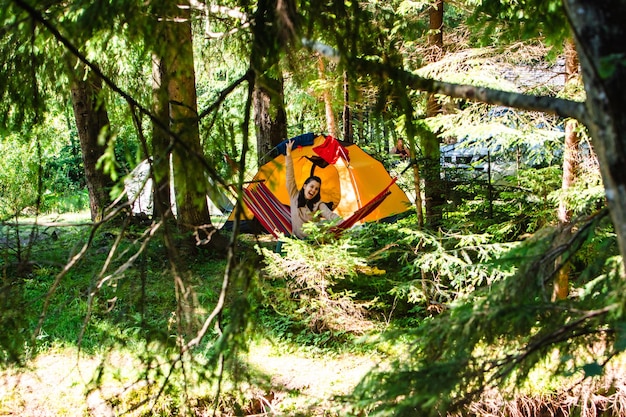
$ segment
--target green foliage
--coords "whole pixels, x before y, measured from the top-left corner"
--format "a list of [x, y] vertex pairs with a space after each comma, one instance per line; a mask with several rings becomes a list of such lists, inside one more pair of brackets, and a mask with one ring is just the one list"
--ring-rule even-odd
[[24, 330], [27, 326], [27, 318], [23, 313], [23, 307], [26, 302], [18, 284], [11, 281], [7, 275], [6, 253], [3, 253], [3, 262], [0, 263], [3, 267], [3, 275], [0, 284], [0, 324], [3, 330], [0, 334], [0, 369], [2, 369], [9, 363], [22, 363], [25, 353], [28, 337]]
[[0, 76], [3, 81], [0, 85], [0, 127], [5, 128], [12, 128], [19, 130], [24, 126], [28, 126], [41, 121], [41, 117], [46, 106], [45, 96], [52, 91], [42, 87], [41, 81], [55, 78], [55, 71], [51, 68], [45, 68], [39, 64], [45, 62], [48, 58], [47, 53], [54, 57], [54, 45], [37, 36], [38, 31], [34, 22], [28, 19], [26, 13], [13, 2], [3, 1], [0, 10], [0, 20], [3, 26], [0, 38], [0, 53], [4, 63], [0, 68]]
[[14, 135], [3, 139], [0, 143], [0, 153], [4, 156], [0, 160], [0, 219], [19, 215], [25, 208], [37, 206], [42, 191], [38, 186], [40, 182], [40, 167], [41, 150], [38, 143], [19, 142]]
[[9, 137], [4, 140], [1, 145], [5, 157], [0, 163], [0, 183], [2, 184], [0, 192], [0, 218], [20, 213], [27, 208], [33, 209], [37, 208], [40, 212], [58, 212], [79, 211], [88, 206], [88, 198], [85, 188], [80, 153], [76, 154], [78, 150], [70, 146], [62, 147], [58, 154], [53, 154], [53, 149], [32, 149], [33, 145], [19, 142]]
[[405, 229], [399, 231], [404, 235], [403, 243], [413, 247], [412, 256], [408, 256], [402, 272], [409, 279], [392, 290], [392, 294], [411, 303], [423, 305], [426, 309], [432, 307], [437, 311], [458, 300], [465, 298], [478, 289], [490, 285], [511, 275], [515, 270], [515, 263], [510, 261], [494, 262], [506, 252], [516, 245], [515, 243], [506, 244], [490, 243], [491, 235], [447, 234], [433, 235], [426, 232]]
[[47, 213], [54, 212], [58, 213], [75, 212], [83, 210], [89, 206], [89, 199], [86, 187], [80, 150], [76, 144], [66, 145], [61, 147], [57, 154], [51, 155], [46, 159], [41, 162], [43, 174], [44, 188], [45, 190], [42, 199], [41, 211]]
[[528, 39], [535, 39], [541, 36], [547, 42], [560, 48], [562, 43], [569, 34], [569, 28], [561, 0], [468, 0], [467, 3], [472, 6], [472, 15], [467, 23], [474, 28], [480, 28], [474, 36], [485, 44], [510, 43]]
[[[264, 248], [260, 249], [266, 263], [265, 269], [266, 277], [260, 283], [265, 305], [270, 307], [284, 318], [273, 324], [281, 335], [294, 334], [306, 329], [314, 334], [322, 334], [323, 338], [313, 336], [312, 340], [317, 343], [335, 338], [345, 333], [354, 333], [359, 334], [371, 328], [371, 324], [366, 318], [366, 308], [368, 303], [355, 299], [355, 293], [341, 284], [358, 276], [359, 271], [366, 272], [366, 260], [355, 252], [355, 247], [349, 237], [333, 240], [323, 232], [317, 231], [310, 240], [283, 238], [282, 253], [276, 253]], [[322, 244], [316, 243], [320, 239], [326, 242]]]
[[626, 66], [626, 58], [622, 52], [618, 54], [610, 54], [604, 57], [600, 61], [599, 70], [601, 78], [606, 79], [612, 77], [615, 73], [618, 67]]
[[512, 241], [536, 232], [542, 228], [557, 221], [555, 208], [562, 199], [571, 211], [573, 217], [592, 215], [604, 205], [604, 194], [599, 171], [590, 158], [586, 163], [580, 163], [580, 171], [576, 181], [565, 193], [561, 190], [562, 170], [557, 166], [549, 166], [545, 168], [527, 168], [517, 171], [515, 175], [510, 175], [494, 181], [491, 190], [483, 178], [473, 179], [461, 178], [454, 187], [451, 199], [461, 201], [455, 205], [450, 206], [443, 224], [450, 230], [455, 230], [460, 227], [464, 230], [475, 233], [483, 231], [492, 235], [495, 241]]
[[561, 180], [559, 167], [554, 166], [540, 169], [526, 169], [518, 171], [516, 175], [505, 177], [489, 188], [489, 184], [481, 180], [465, 180], [454, 187], [453, 198], [462, 200], [456, 207], [451, 206], [444, 221], [447, 229], [454, 230], [460, 227], [463, 231], [473, 233], [485, 232], [493, 236], [495, 242], [514, 241], [527, 234], [531, 234], [556, 221], [556, 200]]
[[62, 146], [57, 154], [53, 156], [48, 160], [44, 161], [43, 165], [43, 169], [46, 181], [48, 183], [51, 190], [68, 190], [68, 192], [73, 193], [86, 187], [84, 173], [82, 166], [81, 151], [76, 142], [71, 144]]
[[[33, 245], [32, 259], [17, 259], [11, 241], [18, 227], [1, 229], [3, 283], [0, 289], [1, 363], [20, 361], [25, 354], [57, 345], [80, 345], [87, 353], [133, 349], [143, 366], [132, 369], [137, 384], [114, 405], [120, 410], [148, 405], [144, 413], [184, 414], [190, 387], [214, 380], [218, 369], [245, 373], [235, 361], [223, 366], [243, 348], [253, 310], [279, 338], [306, 345], [325, 346], [371, 330], [376, 313], [395, 329], [407, 323], [414, 328], [390, 335], [389, 351], [402, 352], [404, 342], [411, 342], [407, 354], [397, 357], [390, 371], [371, 375], [357, 392], [359, 404], [372, 415], [424, 415], [458, 409], [485, 385], [521, 381], [545, 358], [558, 357], [550, 373], [598, 375], [606, 357], [593, 357], [577, 347], [615, 339], [615, 351], [626, 347], [620, 295], [624, 289], [616, 271], [622, 267], [610, 226], [579, 222], [579, 233], [563, 247], [554, 243], [559, 232], [545, 228], [555, 222], [554, 207], [564, 197], [577, 217], [594, 213], [604, 204], [598, 171], [590, 168], [565, 196], [559, 194], [559, 120], [525, 112], [501, 111], [490, 106], [448, 101], [447, 106], [459, 109], [427, 122], [444, 137], [485, 140], [497, 162], [513, 162], [520, 151], [524, 168], [512, 176], [499, 175], [491, 190], [481, 178], [455, 186], [465, 201], [450, 208], [439, 232], [420, 231], [413, 216], [394, 224], [366, 225], [337, 240], [313, 230], [311, 241], [285, 239], [283, 255], [262, 249], [267, 264], [255, 290], [252, 286], [253, 266], [246, 255], [225, 265], [203, 253], [192, 260], [173, 256], [179, 238], [153, 230], [111, 228], [43, 230]], [[52, 2], [44, 17], [59, 25], [60, 31], [124, 91], [141, 103], [149, 103], [150, 53], [168, 45], [155, 45], [154, 26], [172, 2]], [[416, 70], [424, 63], [427, 1], [301, 3], [297, 34], [334, 45], [343, 54]], [[237, 161], [247, 125], [245, 87], [222, 97], [223, 90], [248, 70], [250, 36], [247, 19], [214, 14], [214, 7], [194, 23], [208, 36], [196, 44], [199, 108], [215, 109], [201, 119], [203, 144], [211, 166], [223, 177], [233, 179], [237, 171], [223, 162], [224, 154]], [[0, 13], [4, 25], [0, 53], [3, 57], [0, 125], [17, 126], [41, 122], [46, 108], [61, 115], [69, 79], [76, 61], [59, 50], [60, 43], [9, 1]], [[0, 218], [16, 215], [28, 207], [61, 212], [87, 206], [78, 147], [67, 143], [69, 127], [57, 131], [8, 137], [0, 145]], [[470, 4], [478, 23], [468, 42], [465, 34], [453, 33], [458, 49], [477, 41], [516, 41], [542, 33], [550, 45], [559, 45], [566, 32], [560, 1], [484, 1], [454, 4], [445, 24], [466, 22], [463, 8]], [[330, 63], [324, 87], [333, 87], [335, 112], [344, 104], [340, 86], [344, 70], [351, 82], [350, 101], [358, 138], [369, 151], [385, 152], [389, 141], [388, 128], [397, 122], [397, 135], [407, 130], [404, 86], [382, 77], [372, 82], [371, 74], [357, 74], [340, 64]], [[528, 65], [545, 60], [545, 47], [530, 54], [486, 48], [456, 55], [440, 65], [430, 65], [425, 75], [516, 92], [519, 87], [501, 76], [510, 63]], [[293, 51], [285, 93], [292, 134], [319, 130], [324, 123], [320, 89], [316, 91], [317, 59], [308, 51]], [[124, 100], [112, 94], [108, 99], [114, 137], [101, 164], [120, 176], [140, 158], [136, 139], [150, 130], [147, 118], [134, 125]], [[557, 253], [566, 257], [572, 265], [572, 297], [558, 304], [547, 301]], [[196, 349], [181, 355], [181, 343], [192, 337], [206, 316], [219, 317], [219, 325], [208, 331]], [[242, 402], [231, 389], [219, 409], [244, 414]], [[602, 75], [611, 74], [624, 58], [616, 55], [599, 64]], [[220, 301], [223, 270], [231, 280], [223, 309], [211, 310]], [[283, 45], [267, 32], [259, 31], [257, 41], [271, 42], [269, 50]], [[65, 274], [62, 267], [85, 246], [86, 254]], [[94, 389], [106, 383], [105, 360], [92, 384]], [[418, 115], [423, 111], [424, 94], [412, 98]], [[36, 343], [29, 337], [45, 311]], [[247, 4], [240, 11], [252, 12], [257, 4]], [[409, 171], [402, 185], [413, 186]], [[206, 392], [198, 400], [212, 404]], [[524, 244], [512, 242], [535, 235]], [[555, 91], [535, 89], [551, 96]]]
[[[509, 264], [513, 262], [518, 266], [515, 273], [477, 289], [466, 297], [450, 304], [448, 310], [436, 317], [424, 321], [415, 329], [409, 331], [412, 342], [406, 352], [398, 354], [389, 370], [374, 370], [355, 391], [357, 409], [374, 416], [435, 415], [459, 412], [487, 388], [496, 386], [511, 394], [520, 389], [533, 370], [544, 369], [549, 378], [568, 377], [580, 371], [588, 377], [597, 374], [619, 348], [609, 336], [624, 322], [621, 298], [625, 283], [620, 278], [621, 262], [613, 257], [617, 250], [601, 252], [597, 245], [595, 255], [603, 259], [590, 274], [595, 278], [577, 281], [568, 300], [550, 303], [550, 283], [556, 270], [555, 261], [560, 254], [569, 255], [588, 245], [593, 246], [593, 237], [606, 216], [598, 215], [579, 225], [579, 230], [565, 247], [559, 245], [559, 235], [564, 231], [557, 229], [547, 229], [495, 259], [496, 264]], [[397, 338], [397, 332], [391, 332], [388, 337]], [[593, 346], [594, 353], [587, 351], [586, 346]]]

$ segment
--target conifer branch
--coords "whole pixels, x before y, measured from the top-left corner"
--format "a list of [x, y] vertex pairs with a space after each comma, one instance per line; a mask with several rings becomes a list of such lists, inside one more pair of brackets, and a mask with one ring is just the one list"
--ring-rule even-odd
[[399, 83], [409, 89], [416, 90], [495, 105], [501, 105], [526, 110], [537, 111], [554, 114], [563, 117], [571, 117], [586, 125], [587, 117], [585, 104], [581, 102], [548, 96], [531, 95], [505, 91], [484, 87], [444, 82], [421, 76], [389, 64], [371, 59], [344, 57], [335, 49], [318, 41], [314, 41], [303, 39], [303, 45], [317, 52], [334, 61], [345, 60], [345, 65], [359, 73], [365, 73], [378, 78], [382, 83], [391, 80]]

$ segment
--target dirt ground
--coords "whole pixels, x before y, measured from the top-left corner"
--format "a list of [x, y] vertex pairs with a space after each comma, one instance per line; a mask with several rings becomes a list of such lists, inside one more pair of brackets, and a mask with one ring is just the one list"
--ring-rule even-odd
[[[349, 392], [376, 363], [372, 358], [348, 354], [327, 356], [280, 351], [277, 347], [268, 344], [252, 346], [246, 359], [249, 366], [269, 377], [269, 386], [259, 389], [253, 405], [246, 416], [291, 416], [324, 417], [346, 415], [342, 403], [335, 398]], [[94, 357], [79, 357], [73, 352], [58, 352], [41, 355], [24, 369], [5, 369], [0, 372], [0, 417], [111, 417], [119, 415], [101, 395], [123, 394], [128, 387], [103, 381], [100, 390], [88, 393], [88, 386], [101, 360]], [[573, 386], [560, 394], [548, 397], [542, 395], [534, 397], [520, 396], [507, 400], [498, 392], [487, 392], [481, 402], [471, 405], [465, 417], [497, 417], [508, 416], [521, 417], [547, 415], [557, 416], [618, 417], [626, 416], [626, 377], [620, 368], [608, 369], [603, 382], [590, 380]], [[122, 370], [132, 371], [134, 366], [129, 357], [108, 358]], [[205, 407], [196, 416], [214, 415]], [[152, 414], [129, 413], [124, 415], [131, 416]], [[233, 414], [217, 413], [221, 417]]]
[[[277, 354], [268, 347], [260, 347], [251, 351], [249, 358], [250, 363], [257, 366], [257, 368], [271, 377], [272, 386], [276, 388], [274, 399], [276, 410], [282, 412], [297, 411], [296, 408], [310, 407], [309, 412], [318, 415], [342, 415], [340, 402], [334, 401], [334, 397], [349, 394], [358, 383], [376, 363], [373, 359], [365, 356], [344, 354], [339, 356], [327, 357], [314, 357], [296, 353]], [[297, 396], [290, 398], [288, 392], [297, 392]]]
[[85, 397], [85, 387], [92, 376], [97, 366], [97, 360], [82, 358], [79, 362], [77, 356], [57, 353], [56, 354], [42, 355], [28, 365], [26, 369], [16, 370], [4, 370], [0, 376], [0, 416], [27, 416], [31, 417], [86, 416], [90, 415], [90, 408], [96, 411], [99, 407], [93, 400]]
[[[0, 372], [0, 416], [5, 417], [86, 417], [107, 417], [116, 415], [110, 405], [102, 399], [101, 392], [112, 393], [125, 391], [123, 386], [106, 386], [100, 391], [94, 391], [88, 394], [88, 386], [98, 367], [101, 359], [88, 357], [78, 357], [72, 353], [64, 352], [42, 355], [21, 370], [10, 369]], [[327, 415], [330, 410], [337, 406], [332, 400], [334, 396], [348, 393], [374, 364], [373, 360], [359, 356], [344, 355], [330, 358], [309, 356], [294, 353], [278, 354], [270, 345], [252, 348], [247, 359], [256, 370], [270, 376], [272, 389], [264, 396], [262, 405], [263, 415], [278, 413], [282, 415], [294, 415], [302, 413], [309, 415]], [[120, 363], [129, 359], [117, 358]], [[132, 368], [132, 363], [128, 362], [127, 369]]]

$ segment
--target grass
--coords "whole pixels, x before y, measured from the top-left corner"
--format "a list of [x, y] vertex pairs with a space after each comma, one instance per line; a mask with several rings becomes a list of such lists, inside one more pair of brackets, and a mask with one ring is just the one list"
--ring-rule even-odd
[[[140, 364], [135, 352], [120, 350], [108, 355], [83, 354], [72, 348], [51, 348], [28, 362], [25, 367], [10, 367], [0, 374], [0, 411], [1, 415], [30, 416], [76, 416], [117, 414], [134, 403], [137, 396], [148, 395], [149, 390], [146, 385], [139, 382], [137, 371]], [[237, 381], [237, 390], [242, 392], [236, 395], [234, 381], [224, 383], [223, 402], [231, 401], [230, 405], [222, 404], [224, 411], [236, 401], [240, 401], [240, 408], [251, 410], [262, 405], [265, 409], [288, 414], [306, 411], [308, 415], [326, 415], [330, 409], [343, 407], [334, 397], [348, 394], [374, 363], [371, 357], [352, 354], [338, 355], [334, 357], [306, 354], [293, 349], [289, 351], [282, 351], [268, 340], [257, 340], [252, 342], [248, 354], [241, 355], [247, 366], [248, 380]], [[210, 415], [215, 385], [203, 383], [191, 390], [197, 407], [204, 408], [201, 415]], [[158, 401], [146, 404], [127, 414], [133, 416], [158, 414], [160, 410], [168, 415], [176, 415], [167, 403], [168, 395]], [[104, 359], [108, 371], [98, 382], [99, 389], [94, 389], [94, 377], [98, 375]], [[152, 396], [158, 384], [152, 387]], [[205, 405], [199, 405], [204, 397]]]
[[[5, 243], [1, 265], [3, 273], [3, 298], [9, 289], [18, 289], [19, 298], [6, 299], [2, 315], [3, 324], [10, 323], [9, 311], [24, 313], [13, 327], [3, 327], [0, 347], [12, 346], [23, 362], [11, 363], [5, 356], [0, 375], [0, 416], [73, 416], [224, 415], [345, 416], [351, 411], [349, 394], [373, 366], [387, 367], [387, 359], [402, 354], [411, 340], [407, 338], [390, 339], [379, 337], [385, 329], [399, 330], [418, 325], [426, 310], [389, 296], [390, 287], [402, 281], [402, 267], [390, 252], [377, 253], [376, 268], [360, 268], [358, 274], [341, 272], [342, 266], [348, 265], [349, 251], [332, 253], [335, 285], [327, 292], [323, 262], [317, 264], [310, 280], [290, 280], [289, 274], [273, 276], [257, 272], [263, 267], [257, 248], [273, 249], [274, 242], [242, 235], [238, 242], [240, 268], [231, 276], [232, 288], [226, 295], [226, 308], [209, 327], [200, 345], [182, 354], [177, 343], [191, 340], [218, 303], [227, 262], [204, 254], [184, 259], [184, 288], [175, 280], [163, 245], [155, 239], [130, 267], [125, 268], [126, 262], [141, 246], [142, 229], [129, 228], [115, 253], [110, 252], [120, 232], [119, 224], [101, 228], [93, 237], [91, 247], [69, 272], [60, 275], [61, 270], [89, 239], [88, 214], [38, 217], [42, 238], [34, 242], [26, 268], [19, 271], [7, 224], [1, 231]], [[626, 411], [626, 390], [618, 367], [589, 384], [558, 393], [558, 387], [543, 385], [550, 377], [539, 373], [533, 376], [535, 383], [520, 395], [509, 397], [498, 391], [488, 391], [479, 402], [469, 406], [467, 415], [522, 416], [524, 407], [536, 410], [560, 410], [586, 395], [588, 405]], [[361, 300], [371, 302], [355, 316], [341, 303], [334, 303], [332, 328], [311, 327], [310, 317], [320, 308], [335, 300]], [[24, 337], [19, 349], [7, 341], [8, 334]], [[610, 377], [617, 381], [614, 391], [601, 391]], [[27, 336], [42, 323], [35, 343]], [[26, 232], [35, 222], [27, 218], [21, 226]], [[400, 253], [392, 231], [388, 231], [394, 250]], [[45, 320], [39, 322], [45, 306]]]
[[[175, 346], [177, 316], [176, 289], [162, 248], [156, 240], [131, 268], [120, 269], [141, 244], [135, 238], [140, 233], [130, 230], [114, 255], [109, 254], [119, 232], [117, 226], [105, 227], [96, 232], [86, 253], [67, 273], [60, 274], [65, 264], [82, 249], [89, 238], [88, 213], [23, 219], [19, 232], [24, 232], [37, 225], [41, 238], [32, 244], [28, 270], [17, 271], [13, 262], [2, 264], [5, 277], [19, 285], [25, 303], [20, 308], [25, 314], [28, 332], [40, 327], [36, 344], [25, 338], [27, 349], [19, 354], [26, 361], [15, 365], [6, 363], [0, 378], [0, 415], [59, 415], [72, 416], [117, 414], [132, 409], [127, 415], [178, 414], [187, 406], [186, 412], [201, 415], [215, 409], [227, 414], [238, 414], [272, 410], [288, 413], [325, 413], [337, 395], [347, 395], [373, 362], [370, 353], [342, 346], [336, 334], [313, 334], [303, 327], [291, 336], [275, 331], [281, 324], [273, 309], [258, 305], [252, 306], [255, 315], [266, 319], [230, 341], [228, 351], [219, 347], [221, 334], [234, 324], [237, 308], [239, 282], [235, 282], [235, 290], [229, 294], [221, 330], [211, 328], [199, 349], [179, 360]], [[195, 309], [192, 327], [198, 328], [200, 319], [207, 317], [218, 300], [225, 269], [224, 260], [206, 258], [187, 258], [189, 287], [193, 292]], [[259, 267], [255, 246], [273, 248], [273, 242], [242, 235], [239, 245], [243, 262], [252, 272]], [[226, 369], [220, 400], [216, 402], [219, 367]], [[1, 231], [7, 239], [5, 260], [11, 258], [9, 225]], [[39, 322], [40, 314], [46, 308], [45, 320]], [[108, 257], [111, 266], [102, 272]], [[152, 396], [158, 399], [141, 403]]]

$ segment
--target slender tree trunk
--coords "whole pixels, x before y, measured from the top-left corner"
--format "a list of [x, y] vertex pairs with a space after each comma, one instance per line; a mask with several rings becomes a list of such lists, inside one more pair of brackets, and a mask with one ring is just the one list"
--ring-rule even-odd
[[[167, 131], [155, 123], [152, 128], [152, 153], [153, 205], [153, 217], [156, 219], [161, 219], [172, 214], [172, 209], [170, 178], [170, 147], [173, 140]], [[167, 89], [168, 85], [166, 65], [163, 59], [156, 52], [153, 56], [153, 66], [152, 70], [153, 82], [153, 110], [155, 115], [165, 127], [169, 127], [169, 95]]]
[[[328, 134], [334, 137], [338, 137], [338, 131], [332, 105], [332, 99], [330, 90], [325, 86], [322, 93], [325, 106], [325, 110], [327, 130]], [[325, 67], [324, 61], [322, 56], [318, 54], [318, 72], [320, 80], [324, 81], [326, 80]]]
[[[562, 187], [562, 191], [565, 192], [571, 187], [575, 180], [577, 171], [577, 157], [580, 138], [576, 131], [578, 124], [576, 120], [572, 119], [566, 122], [565, 130]], [[571, 86], [578, 83], [579, 67], [579, 62], [573, 39], [567, 39], [564, 46], [565, 56], [565, 88], [567, 89]], [[568, 207], [565, 199], [560, 200], [558, 212], [558, 218], [560, 223], [569, 223], [571, 219], [571, 211]]]
[[444, 5], [444, 0], [436, 0], [433, 5], [429, 8], [429, 31], [428, 38], [429, 52], [428, 62], [436, 62], [442, 59], [444, 53], [443, 46], [443, 27]]
[[343, 117], [343, 140], [347, 142], [353, 143], [354, 141], [353, 133], [352, 118], [350, 106], [350, 87], [348, 75], [344, 71], [343, 78], [343, 90], [344, 94]]
[[[440, 141], [438, 135], [428, 133], [420, 136], [424, 160], [423, 167], [426, 219], [426, 224], [431, 227], [436, 227], [441, 220], [442, 214], [442, 209], [445, 202], [443, 181], [441, 177], [440, 150]], [[429, 62], [435, 62], [440, 60], [443, 55], [443, 14], [444, 0], [437, 0], [437, 2], [429, 8], [429, 32], [428, 41], [430, 54], [427, 58]], [[434, 117], [441, 113], [442, 107], [438, 102], [434, 94], [429, 93], [427, 99], [427, 108], [426, 117]]]
[[283, 83], [282, 76], [278, 79], [272, 79], [267, 76], [260, 76], [255, 83], [255, 88], [253, 94], [254, 119], [256, 128], [258, 162], [261, 166], [271, 159], [270, 151], [283, 140], [287, 138], [287, 118], [284, 104]]
[[[256, 75], [253, 96], [254, 120], [256, 129], [258, 164], [262, 165], [271, 159], [270, 151], [283, 140], [287, 138], [287, 119], [284, 101], [284, 82], [280, 68], [278, 46], [276, 42], [268, 42], [268, 39], [277, 39], [282, 33], [279, 28], [283, 27], [282, 23], [289, 20], [288, 11], [281, 8], [286, 4], [278, 5], [276, 0], [259, 0], [254, 18], [252, 54], [250, 58], [251, 66], [254, 70]], [[287, 15], [277, 15], [279, 8], [281, 13], [287, 13]]]
[[[424, 227], [424, 213], [423, 202], [421, 192], [421, 182], [419, 170], [419, 166], [416, 161], [413, 171], [414, 175], [414, 183], [416, 200], [415, 201], [418, 224], [420, 228]], [[408, 135], [409, 139], [409, 143], [415, 143], [413, 138], [412, 140], [410, 135]], [[415, 152], [415, 147], [411, 146], [413, 152]]]
[[[576, 180], [578, 168], [577, 158], [580, 139], [576, 129], [578, 125], [577, 120], [571, 119], [566, 122], [565, 129], [562, 183], [561, 190], [563, 197]], [[566, 39], [564, 46], [565, 58], [565, 89], [578, 82], [579, 66], [579, 62], [573, 39]], [[561, 266], [556, 275], [554, 284], [553, 295], [553, 300], [559, 300], [566, 299], [569, 293], [569, 277], [571, 266], [569, 261]], [[563, 230], [569, 232], [566, 236], [571, 235], [571, 211], [568, 206], [566, 198], [562, 197], [559, 203], [557, 215], [559, 223]], [[563, 261], [560, 256], [556, 261], [558, 267]]]
[[170, 101], [171, 130], [176, 134], [178, 141], [173, 148], [172, 158], [178, 222], [185, 228], [193, 229], [193, 227], [211, 223], [208, 210], [206, 182], [204, 178], [204, 169], [201, 162], [203, 155], [199, 137], [199, 127], [197, 117], [197, 103], [191, 33], [191, 24], [185, 11], [183, 21], [173, 23], [169, 46], [173, 57], [172, 61], [167, 64], [169, 76], [168, 88]]
[[[562, 189], [564, 194], [573, 184], [576, 178], [577, 166], [577, 160], [578, 148], [580, 140], [579, 136], [576, 131], [578, 124], [576, 120], [568, 120], [565, 125], [564, 149], [563, 162]], [[569, 223], [571, 220], [571, 210], [568, 206], [566, 201], [563, 197], [559, 203], [557, 218], [561, 224]]]
[[176, 139], [172, 151], [172, 166], [178, 228], [184, 232], [193, 232], [196, 238], [195, 245], [186, 247], [192, 252], [197, 244], [206, 245], [220, 252], [224, 252], [229, 241], [212, 225], [207, 202], [208, 188], [208, 181], [204, 167], [205, 159], [200, 141], [194, 64], [192, 35], [189, 5], [187, 1], [186, 7], [177, 5], [176, 10], [177, 15], [166, 24], [167, 41], [165, 50], [169, 100], [170, 128]]
[[107, 130], [109, 126], [109, 120], [106, 108], [100, 94], [102, 87], [102, 81], [90, 72], [85, 79], [79, 78], [72, 80], [71, 95], [83, 161], [90, 204], [91, 219], [95, 222], [102, 220], [104, 211], [112, 202], [110, 194], [113, 184], [111, 177], [103, 172], [102, 168], [97, 167], [98, 161], [103, 155], [107, 147], [107, 141], [99, 144], [99, 137], [102, 133], [108, 139]]
[[404, 110], [406, 121], [406, 132], [413, 169], [415, 196], [415, 202], [418, 225], [420, 228], [424, 228], [424, 216], [420, 170], [419, 158], [417, 158], [416, 139], [416, 127], [414, 119], [414, 108], [405, 90], [401, 99], [401, 105]]

